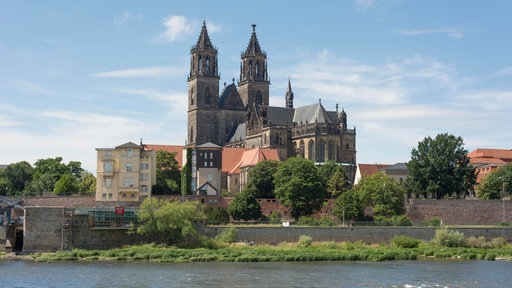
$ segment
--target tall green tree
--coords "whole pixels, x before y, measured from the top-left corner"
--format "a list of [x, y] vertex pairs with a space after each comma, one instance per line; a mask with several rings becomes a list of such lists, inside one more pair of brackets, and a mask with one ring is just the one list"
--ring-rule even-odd
[[358, 194], [360, 200], [364, 207], [372, 206], [373, 210], [373, 215], [387, 217], [397, 216], [405, 214], [404, 195], [404, 191], [401, 184], [382, 172], [379, 172], [369, 176], [363, 177], [359, 183], [353, 188], [354, 192]]
[[262, 215], [261, 211], [261, 207], [255, 196], [255, 191], [244, 190], [243, 192], [237, 193], [227, 209], [232, 218], [236, 220], [242, 220], [247, 221], [252, 220], [256, 220], [260, 219]]
[[463, 197], [471, 193], [476, 182], [475, 168], [470, 163], [468, 152], [464, 147], [464, 143], [462, 137], [457, 137], [446, 133], [439, 134], [433, 139], [429, 137], [418, 143], [418, 147], [413, 149], [411, 153], [411, 159], [407, 164], [409, 172], [408, 180], [410, 189], [413, 189], [415, 194], [422, 194], [422, 192], [432, 195], [433, 198], [440, 199], [454, 194], [458, 197]]
[[177, 153], [162, 150], [156, 151], [156, 187], [154, 187], [153, 192], [155, 194], [180, 194], [181, 174], [179, 168], [179, 164], [176, 158]]
[[184, 202], [160, 200], [153, 198], [147, 198], [142, 203], [139, 212], [136, 214], [141, 222], [136, 231], [140, 234], [152, 237], [155, 242], [163, 242], [169, 245], [175, 244], [179, 242], [186, 242], [197, 238], [198, 232], [196, 223], [204, 219], [203, 208], [198, 202]]
[[505, 196], [509, 195], [512, 190], [512, 164], [508, 164], [497, 170], [490, 173], [483, 178], [479, 184], [476, 189], [476, 194], [479, 199], [483, 200], [496, 199], [500, 199]]
[[362, 220], [364, 216], [364, 207], [362, 203], [361, 199], [358, 193], [354, 190], [350, 190], [345, 192], [338, 196], [334, 202], [333, 209], [333, 214], [346, 223], [350, 223], [357, 220]]
[[8, 184], [8, 195], [20, 195], [30, 184], [33, 179], [34, 169], [29, 163], [24, 161], [19, 162], [8, 165], [6, 169], [2, 173], [3, 177], [7, 180]]
[[318, 170], [315, 165], [311, 161], [300, 158], [293, 157], [279, 163], [276, 173], [274, 174], [275, 194], [282, 204], [289, 208], [291, 216], [297, 219], [304, 215], [310, 215], [317, 211], [322, 207], [324, 198], [324, 189], [322, 185]]
[[332, 198], [336, 198], [350, 188], [350, 184], [348, 180], [348, 178], [343, 167], [337, 166], [336, 167], [333, 173], [332, 173], [330, 178], [327, 182], [327, 191], [330, 197]]
[[60, 179], [62, 175], [66, 174], [70, 174], [75, 176], [76, 178], [80, 177], [83, 170], [79, 161], [71, 161], [67, 164], [62, 162], [63, 158], [60, 157], [51, 158], [41, 159], [37, 160], [34, 164], [34, 182], [30, 189], [32, 193], [33, 192], [38, 193], [50, 191], [54, 191], [55, 183]]
[[96, 178], [92, 173], [86, 172], [84, 171], [81, 176], [80, 179], [78, 186], [78, 190], [80, 195], [94, 195], [96, 190]]
[[248, 180], [247, 187], [253, 187], [255, 192], [255, 198], [275, 198], [274, 190], [275, 188], [273, 180], [274, 180], [274, 174], [277, 170], [278, 162], [275, 160], [266, 160], [258, 163], [254, 167], [249, 170], [248, 175]]
[[71, 195], [78, 194], [79, 190], [79, 182], [76, 176], [72, 174], [66, 173], [61, 176], [59, 180], [55, 183], [54, 191], [53, 192], [57, 195], [63, 196], [67, 196]]
[[186, 162], [184, 166], [182, 167], [181, 176], [181, 195], [186, 196], [184, 195], [189, 195], [193, 193], [192, 188], [192, 148], [187, 148], [186, 151]]
[[333, 161], [327, 161], [322, 165], [318, 166], [319, 175], [323, 186], [326, 192], [326, 195], [329, 195], [329, 191], [328, 193], [327, 188], [328, 183], [335, 171], [339, 169], [339, 165]]

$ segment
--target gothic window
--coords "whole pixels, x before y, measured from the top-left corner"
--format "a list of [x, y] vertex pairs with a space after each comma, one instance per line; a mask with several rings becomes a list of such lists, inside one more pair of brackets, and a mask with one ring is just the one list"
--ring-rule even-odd
[[266, 144], [267, 142], [267, 135], [266, 134], [262, 135], [264, 136], [263, 143]]
[[319, 140], [318, 145], [317, 153], [317, 157], [316, 157], [318, 162], [325, 162], [325, 150], [326, 144], [324, 140]]
[[255, 70], [257, 71], [255, 72], [256, 76], [259, 76], [259, 68], [260, 64], [258, 60], [256, 63]]
[[193, 143], [194, 141], [193, 127], [190, 127], [190, 136], [189, 134], [190, 143]]
[[205, 91], [205, 104], [209, 105], [211, 102], [211, 95], [209, 87], [207, 87]]
[[335, 161], [334, 154], [334, 141], [332, 140], [331, 139], [328, 143], [328, 160], [330, 160]]
[[251, 60], [249, 63], [249, 75], [252, 76], [253, 68], [253, 64]]
[[195, 95], [194, 88], [192, 88], [190, 94], [190, 104], [191, 106], [194, 105], [195, 101]]
[[256, 97], [255, 101], [257, 105], [262, 105], [262, 95], [261, 91], [257, 91], [256, 93]]
[[210, 61], [208, 57], [206, 57], [205, 64], [205, 72], [208, 73], [209, 73], [210, 69]]
[[199, 72], [202, 72], [203, 70], [203, 61], [201, 56], [199, 56], [198, 62], [199, 68]]
[[303, 140], [301, 140], [299, 146], [299, 151], [300, 157], [305, 158], [305, 144]]
[[314, 145], [315, 147], [315, 143], [314, 140], [309, 140], [308, 145], [308, 158], [306, 159], [310, 160], [315, 161], [314, 154], [315, 156], [314, 149], [315, 151]]

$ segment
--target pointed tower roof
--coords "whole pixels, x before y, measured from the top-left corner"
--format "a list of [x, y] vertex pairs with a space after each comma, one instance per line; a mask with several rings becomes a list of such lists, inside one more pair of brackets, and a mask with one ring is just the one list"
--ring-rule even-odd
[[213, 50], [217, 51], [217, 48], [213, 46], [210, 40], [207, 29], [205, 20], [203, 22], [201, 32], [195, 46], [193, 46], [191, 50], [197, 49], [208, 50]]
[[256, 25], [254, 24], [252, 24], [253, 30], [251, 37], [251, 38], [247, 47], [247, 48], [243, 54], [244, 55], [260, 55], [258, 54], [264, 55], [266, 56], [265, 52], [262, 51], [256, 35], [255, 29]]
[[291, 87], [291, 83], [290, 78], [289, 78], [287, 91], [285, 96], [286, 104], [286, 108], [293, 108], [293, 104], [294, 94]]

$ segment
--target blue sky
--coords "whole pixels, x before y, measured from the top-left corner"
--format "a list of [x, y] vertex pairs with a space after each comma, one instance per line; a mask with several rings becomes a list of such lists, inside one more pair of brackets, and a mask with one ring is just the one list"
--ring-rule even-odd
[[271, 80], [270, 105], [282, 107], [289, 77], [295, 96], [295, 106], [311, 104], [321, 99], [325, 109], [334, 110], [337, 102], [348, 113], [348, 126], [357, 128], [358, 163], [392, 163], [409, 161], [411, 149], [426, 137], [447, 132], [456, 136], [462, 136], [469, 151], [478, 148], [511, 148], [512, 134], [512, 59], [510, 1], [403, 1], [399, 0], [309, 1], [15, 1], [0, 0], [0, 165], [28, 160], [32, 165], [37, 159], [61, 156], [66, 161], [81, 161], [85, 169], [96, 172], [96, 147], [114, 147], [129, 141], [137, 143], [141, 137], [145, 143], [183, 145], [186, 140], [187, 78], [190, 48], [197, 40], [202, 22], [206, 21], [211, 40], [219, 49], [219, 68], [222, 84], [239, 78], [240, 52], [247, 47], [254, 22], [261, 47], [268, 54], [268, 69]]

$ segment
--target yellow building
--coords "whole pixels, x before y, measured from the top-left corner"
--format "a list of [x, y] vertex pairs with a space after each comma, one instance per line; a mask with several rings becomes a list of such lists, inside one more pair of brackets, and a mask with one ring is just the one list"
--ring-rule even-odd
[[105, 202], [139, 202], [146, 198], [151, 196], [152, 187], [156, 182], [156, 152], [152, 150], [145, 150], [144, 145], [138, 145], [132, 142], [129, 142], [113, 148], [96, 148], [97, 154], [97, 176], [96, 201]]

